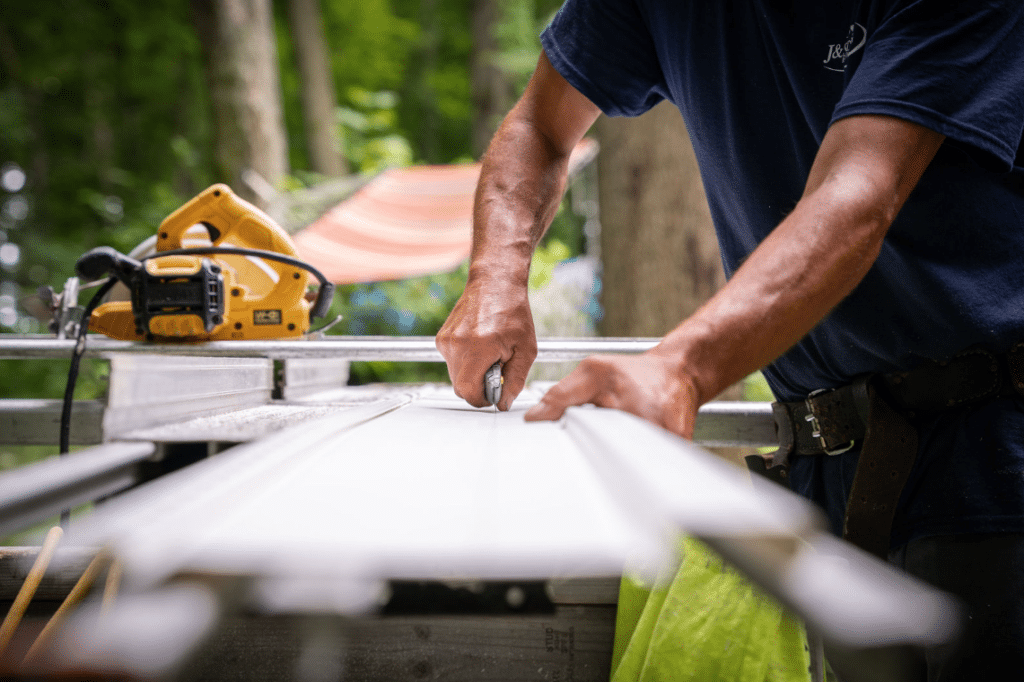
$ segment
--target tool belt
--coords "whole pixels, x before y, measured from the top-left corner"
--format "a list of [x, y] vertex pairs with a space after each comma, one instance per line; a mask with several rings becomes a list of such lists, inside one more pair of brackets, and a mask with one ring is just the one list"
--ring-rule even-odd
[[918, 433], [913, 421], [920, 417], [934, 416], [946, 410], [1001, 396], [1024, 395], [1024, 341], [1002, 355], [979, 349], [969, 349], [944, 362], [929, 362], [910, 371], [871, 375], [839, 388], [814, 391], [804, 401], [772, 404], [780, 446], [773, 454], [770, 468], [753, 461], [753, 468], [780, 482], [787, 481], [790, 458], [795, 456], [838, 455], [860, 444], [860, 457], [848, 500], [843, 531], [844, 538], [884, 559], [888, 556], [891, 529], [897, 503], [917, 455]]

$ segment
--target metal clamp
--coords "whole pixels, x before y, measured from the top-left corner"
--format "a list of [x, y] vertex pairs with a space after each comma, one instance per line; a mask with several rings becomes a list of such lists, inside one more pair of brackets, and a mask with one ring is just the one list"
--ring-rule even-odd
[[814, 403], [812, 399], [816, 396], [834, 391], [836, 389], [825, 388], [818, 389], [810, 393], [805, 400], [805, 405], [808, 413], [805, 417], [805, 421], [810, 422], [812, 429], [812, 437], [817, 438], [824, 453], [831, 456], [842, 454], [852, 449], [855, 445], [855, 441], [851, 440], [846, 444], [830, 448], [826, 440], [823, 436], [821, 426], [815, 411]]

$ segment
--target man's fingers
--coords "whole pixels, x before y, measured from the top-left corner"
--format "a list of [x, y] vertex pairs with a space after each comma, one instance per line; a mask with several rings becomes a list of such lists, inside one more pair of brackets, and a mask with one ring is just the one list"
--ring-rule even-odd
[[567, 404], [556, 403], [552, 401], [541, 400], [527, 411], [524, 416], [524, 420], [529, 422], [538, 421], [556, 421], [561, 418], [568, 406]]
[[509, 410], [515, 399], [524, 389], [529, 371], [536, 357], [536, 349], [528, 349], [516, 348], [504, 364], [502, 370], [504, 380], [500, 402], [497, 409], [504, 411]]
[[457, 396], [462, 397], [459, 393], [456, 383], [457, 366], [450, 352], [450, 343], [447, 337], [439, 333], [435, 338], [435, 346], [445, 360], [446, 368], [448, 371], [450, 381]]
[[502, 368], [503, 381], [501, 395], [497, 408], [502, 411], [508, 411], [516, 398], [525, 386], [529, 365], [524, 366], [525, 362], [514, 355], [512, 359], [505, 363]]
[[459, 364], [458, 378], [453, 380], [453, 387], [457, 396], [461, 397], [474, 407], [486, 407], [490, 405], [485, 396], [484, 389], [484, 379], [486, 372], [494, 362], [494, 360], [488, 361], [467, 358]]
[[624, 410], [686, 438], [692, 439], [698, 402], [696, 388], [690, 378], [674, 375], [659, 359], [646, 356], [627, 358], [608, 356], [593, 356], [582, 361], [575, 371], [550, 389], [537, 405], [525, 414], [526, 421], [556, 420], [562, 417], [568, 407], [590, 403], [598, 406]]
[[435, 338], [435, 344], [446, 362], [455, 394], [477, 408], [488, 406], [483, 385], [486, 372], [497, 360], [506, 364], [503, 373], [505, 381], [498, 407], [506, 411], [524, 387], [527, 373], [536, 355], [536, 342], [526, 287], [498, 273], [485, 273], [477, 279], [471, 276], [462, 295]]
[[596, 369], [597, 362], [592, 358], [587, 358], [571, 373], [547, 392], [538, 404], [529, 410], [525, 415], [526, 421], [558, 420], [568, 407], [594, 403], [602, 392], [603, 384]]

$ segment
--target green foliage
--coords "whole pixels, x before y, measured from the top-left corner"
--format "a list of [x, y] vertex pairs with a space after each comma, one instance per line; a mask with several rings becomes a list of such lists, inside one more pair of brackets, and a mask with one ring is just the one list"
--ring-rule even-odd
[[[0, 472], [7, 470], [14, 469], [27, 464], [41, 460], [56, 454], [56, 449], [52, 446], [0, 446]], [[1, 541], [0, 544], [7, 544]]]
[[[357, 3], [346, 0], [324, 0], [322, 4], [326, 33], [332, 52], [332, 65], [336, 87], [342, 106], [363, 114], [367, 113], [358, 93], [395, 93], [398, 101], [384, 109], [393, 109], [397, 117], [392, 136], [371, 135], [370, 149], [347, 146], [347, 155], [393, 156], [405, 154], [400, 140], [407, 140], [413, 151], [411, 159], [433, 163], [446, 163], [468, 156], [471, 116], [468, 67], [471, 42], [469, 28], [470, 0], [365, 0]], [[346, 133], [357, 132], [359, 127], [350, 121]]]
[[345, 155], [354, 170], [363, 173], [375, 173], [390, 167], [401, 167], [411, 165], [413, 161], [413, 150], [408, 140], [399, 133], [397, 112], [398, 94], [387, 90], [373, 92], [354, 86], [348, 89], [346, 99], [352, 106], [339, 106], [337, 115]]
[[336, 332], [359, 335], [420, 335], [436, 333], [465, 286], [469, 266], [464, 264], [451, 273], [441, 273], [395, 281], [355, 284], [338, 287], [338, 296], [332, 314], [342, 314], [346, 323]]
[[[0, 360], [0, 385], [3, 391], [2, 395], [30, 399], [49, 399], [62, 397], [65, 389], [70, 360]], [[87, 358], [82, 360], [75, 394], [77, 399], [94, 399], [105, 395], [108, 367], [105, 361]], [[7, 377], [17, 376], [22, 383], [17, 385], [9, 384]]]
[[[0, 171], [20, 170], [27, 178], [23, 187], [5, 186], [0, 192], [0, 247], [16, 245], [19, 257], [0, 271], [0, 296], [19, 303], [13, 308], [0, 303], [0, 333], [44, 331], [48, 313], [34, 293], [41, 284], [61, 289], [82, 252], [102, 243], [126, 250], [153, 233], [167, 213], [210, 182], [210, 133], [199, 43], [187, 14], [187, 4], [169, 0], [138, 3], [131, 0], [113, 0], [103, 3], [40, 2], [19, 4], [15, 21], [6, 22], [0, 31]], [[58, 397], [63, 391], [67, 363], [5, 362], [0, 375], [0, 396]], [[79, 397], [95, 396], [103, 382], [86, 370], [80, 379]]]
[[[412, 151], [409, 162], [449, 163], [470, 156], [471, 107], [468, 65], [472, 42], [469, 25], [471, 0], [321, 0], [321, 7], [335, 87], [342, 110], [339, 122], [348, 140], [345, 152], [359, 170], [364, 157], [406, 158], [407, 150], [402, 141], [407, 141]], [[278, 49], [282, 59], [281, 80], [292, 167], [300, 170], [306, 166], [298, 75], [291, 62], [292, 48], [283, 3], [276, 3]], [[390, 127], [393, 134], [385, 136], [372, 132], [376, 122], [361, 119], [369, 114], [362, 99], [365, 93], [387, 93], [398, 100], [382, 109], [393, 111], [397, 118]], [[369, 125], [368, 148], [361, 146]]]
[[0, 81], [0, 92], [21, 106], [12, 124], [0, 130], [3, 161], [15, 161], [29, 173], [32, 213], [25, 228], [40, 229], [53, 238], [84, 231], [93, 241], [119, 229], [121, 220], [137, 213], [150, 197], [136, 194], [140, 186], [174, 177], [187, 195], [207, 178], [193, 176], [202, 164], [198, 158], [182, 164], [183, 140], [192, 140], [192, 151], [205, 148], [206, 127], [199, 45], [181, 3], [170, 0], [142, 3], [125, 1], [104, 3], [50, 3], [25, 4], [20, 8], [18, 21], [8, 25], [5, 66]]
[[[743, 388], [743, 400], [757, 402], [773, 402], [775, 398], [762, 372], [758, 371], [746, 377], [742, 382]], [[774, 453], [778, 448], [774, 446], [757, 447], [757, 453], [764, 455]]]
[[541, 242], [541, 247], [553, 241], [560, 241], [568, 250], [567, 258], [580, 256], [586, 252], [586, 245], [583, 230], [585, 218], [571, 210], [571, 193], [575, 190], [572, 182], [567, 189], [567, 193]]
[[[465, 287], [469, 264], [464, 264], [451, 273], [441, 273], [395, 281], [346, 285], [338, 287], [329, 318], [342, 315], [342, 322], [330, 329], [329, 334], [401, 336], [412, 335], [435, 335]], [[445, 381], [448, 373], [442, 363], [410, 363], [370, 362], [353, 364], [351, 374], [353, 383], [366, 383], [382, 381]]]
[[[70, 360], [57, 361], [47, 360], [0, 360], [0, 397], [16, 397], [26, 399], [51, 399], [63, 396]], [[45, 446], [15, 446], [0, 444], [0, 471], [13, 468], [57, 454], [59, 435], [55, 424], [52, 434], [48, 436], [54, 444]], [[104, 360], [83, 359], [76, 386], [75, 398], [81, 400], [96, 399], [105, 394], [107, 383], [108, 365]]]
[[402, 132], [412, 143], [418, 159], [429, 163], [448, 163], [471, 156], [471, 137], [472, 111], [468, 68], [472, 47], [472, 38], [469, 26], [473, 0], [393, 0], [395, 15], [417, 24], [420, 30], [416, 40], [411, 46], [401, 82], [394, 88], [400, 95], [399, 117]]
[[399, 89], [407, 78], [413, 53], [417, 44], [423, 39], [423, 29], [413, 17], [397, 13], [391, 0], [362, 0], [355, 2], [348, 0], [323, 0], [321, 4], [326, 34], [332, 49], [332, 65], [338, 92], [343, 92], [353, 86], [370, 91]]
[[743, 384], [743, 399], [747, 401], [766, 402], [771, 402], [775, 400], [770, 388], [765, 378], [761, 372], [755, 372], [744, 379]]
[[493, 28], [499, 50], [494, 60], [498, 68], [515, 80], [517, 92], [521, 92], [525, 87], [536, 65], [541, 50], [540, 35], [562, 3], [561, 0], [500, 0], [500, 15]]
[[555, 266], [572, 255], [569, 248], [562, 242], [556, 239], [552, 239], [545, 244], [539, 245], [535, 251], [532, 259], [529, 278], [529, 288], [535, 290], [541, 288], [551, 280]]
[[[342, 105], [358, 113], [362, 113], [359, 94], [354, 102], [346, 98], [351, 93], [395, 92], [404, 82], [413, 50], [420, 37], [420, 28], [416, 22], [396, 15], [389, 0], [320, 0], [326, 41], [329, 47], [335, 88]], [[290, 33], [287, 28], [287, 14], [284, 2], [274, 3], [277, 16], [277, 43], [281, 64], [281, 81], [291, 166], [299, 170], [308, 167], [303, 139], [299, 76], [292, 59], [294, 51]], [[394, 149], [394, 140], [374, 142], [379, 149], [369, 150], [370, 154], [405, 158], [405, 152]], [[373, 122], [354, 121], [344, 118], [338, 124], [362, 133], [364, 125], [372, 126]], [[358, 157], [365, 152], [356, 148], [354, 160], [351, 149], [345, 148], [345, 154], [357, 170], [362, 167]], [[393, 112], [395, 105], [391, 104], [383, 108]], [[406, 165], [413, 161], [410, 154]], [[398, 129], [392, 122], [389, 128]]]
[[[22, 245], [26, 266], [13, 274], [22, 284], [59, 283], [70, 274], [81, 247], [104, 243], [122, 243], [138, 235], [138, 224], [153, 219], [153, 195], [176, 195], [165, 204], [177, 204], [209, 179], [199, 150], [208, 146], [198, 42], [180, 3], [170, 1], [139, 3], [126, 1], [103, 3], [27, 3], [19, 9], [18, 21], [8, 25], [3, 37], [4, 69], [0, 69], [0, 100], [12, 106], [2, 108], [5, 125], [0, 126], [0, 163], [14, 163], [27, 172], [28, 183], [20, 195], [30, 209], [21, 219], [4, 221], [7, 238]], [[42, 267], [28, 282], [31, 265]]]
[[535, 66], [541, 49], [539, 37], [542, 27], [537, 20], [535, 3], [515, 0], [503, 0], [499, 19], [494, 26], [494, 34], [500, 49], [494, 60], [499, 69], [513, 78], [516, 84], [516, 92], [522, 92]]

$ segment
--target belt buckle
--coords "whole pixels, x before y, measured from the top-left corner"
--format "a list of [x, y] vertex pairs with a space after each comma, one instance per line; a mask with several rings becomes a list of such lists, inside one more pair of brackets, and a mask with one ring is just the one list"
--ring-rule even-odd
[[838, 455], [846, 452], [852, 449], [856, 443], [853, 439], [846, 444], [830, 448], [821, 431], [821, 427], [817, 417], [812, 399], [816, 396], [834, 391], [837, 389], [823, 388], [811, 392], [804, 401], [808, 413], [805, 417], [805, 421], [809, 422], [812, 428], [812, 437], [818, 439], [823, 452], [827, 455], [832, 456]]

